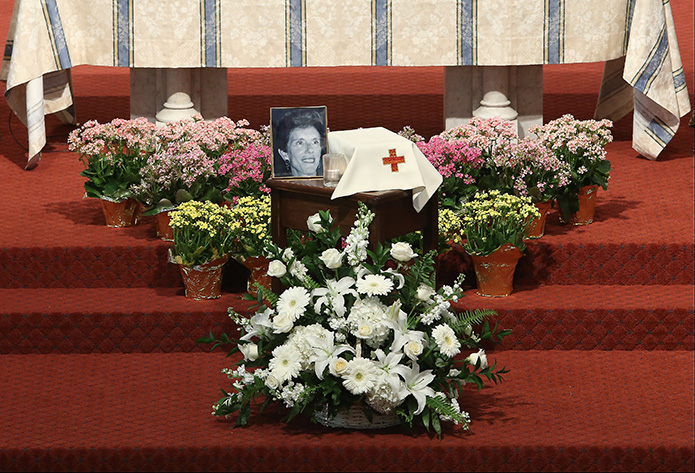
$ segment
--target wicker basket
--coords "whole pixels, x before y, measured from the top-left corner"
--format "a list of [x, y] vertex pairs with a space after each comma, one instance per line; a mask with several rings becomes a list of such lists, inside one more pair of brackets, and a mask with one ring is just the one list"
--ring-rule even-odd
[[340, 409], [334, 417], [330, 417], [328, 413], [328, 407], [326, 406], [315, 414], [316, 421], [320, 424], [328, 427], [337, 428], [360, 429], [378, 429], [396, 426], [401, 424], [401, 423], [396, 413], [386, 414], [373, 413], [371, 422], [365, 413], [366, 407], [361, 404], [352, 405], [349, 410], [345, 409]]

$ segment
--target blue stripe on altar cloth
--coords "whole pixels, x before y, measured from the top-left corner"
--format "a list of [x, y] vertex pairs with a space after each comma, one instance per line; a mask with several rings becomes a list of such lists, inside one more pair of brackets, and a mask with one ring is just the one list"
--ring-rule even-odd
[[623, 54], [626, 54], [628, 45], [630, 32], [632, 24], [632, 21], [634, 13], [634, 9], [636, 0], [628, 0], [626, 5], [626, 9], [625, 30], [623, 42]]
[[120, 67], [130, 67], [132, 64], [131, 56], [132, 52], [131, 44], [132, 14], [132, 0], [116, 0], [116, 20], [115, 24], [116, 32], [116, 43], [114, 52], [116, 56], [115, 64]]
[[673, 72], [674, 84], [676, 93], [680, 92], [686, 88], [686, 80], [683, 67], [681, 65], [677, 70]]
[[662, 149], [669, 143], [675, 134], [679, 126], [679, 117], [668, 116], [668, 119], [673, 120], [672, 124], [667, 123], [663, 118], [667, 117], [663, 115], [664, 109], [647, 97], [639, 92], [635, 92], [635, 121], [640, 123], [645, 135]]
[[457, 5], [457, 42], [458, 52], [457, 56], [459, 65], [475, 65], [477, 62], [477, 49], [475, 45], [477, 34], [477, 0], [458, 0]]
[[305, 19], [306, 11], [306, 7], [305, 0], [286, 0], [286, 23], [285, 27], [286, 31], [286, 62], [288, 66], [299, 67], [306, 65], [306, 23]]
[[219, 13], [219, 5], [217, 0], [202, 0], [203, 4], [203, 47], [204, 51], [202, 65], [206, 67], [218, 67], [220, 62], [219, 59], [219, 49], [220, 45], [219, 40], [220, 36]]
[[383, 66], [391, 65], [391, 15], [390, 0], [372, 0], [372, 65]]
[[4, 50], [4, 54], [3, 61], [10, 61], [12, 53], [13, 47], [13, 41], [12, 39], [8, 39], [5, 46]]
[[561, 64], [564, 60], [564, 50], [565, 8], [564, 4], [565, 0], [545, 0], [545, 63], [550, 64]]
[[669, 50], [668, 39], [665, 27], [660, 31], [659, 38], [652, 48], [646, 60], [630, 82], [635, 88], [646, 95], [653, 82], [661, 70]]
[[71, 68], [72, 66], [66, 42], [59, 11], [55, 0], [44, 0], [44, 14], [47, 18], [50, 28], [49, 35], [51, 39], [54, 55], [59, 68], [64, 69]]

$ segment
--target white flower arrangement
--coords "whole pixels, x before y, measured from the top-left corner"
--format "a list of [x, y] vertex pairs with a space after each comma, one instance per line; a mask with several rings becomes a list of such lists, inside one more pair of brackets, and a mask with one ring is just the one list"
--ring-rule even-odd
[[441, 436], [441, 421], [448, 421], [468, 430], [470, 418], [459, 406], [459, 394], [465, 384], [472, 383], [482, 388], [484, 378], [497, 383], [508, 370], [489, 365], [481, 345], [483, 341], [497, 342], [512, 331], [490, 327], [486, 318], [495, 312], [479, 310], [455, 314], [450, 303], [461, 297], [461, 276], [453, 285], [435, 289], [434, 254], [417, 255], [409, 244], [401, 242], [368, 251], [369, 226], [374, 216], [364, 205], [360, 205], [356, 221], [349, 235], [343, 240], [326, 211], [308, 221], [309, 232], [296, 247], [281, 249], [271, 244], [267, 249], [270, 261], [269, 274], [280, 279], [285, 288], [279, 295], [259, 286], [258, 309], [251, 318], [229, 310], [242, 335], [236, 341], [223, 335], [218, 339], [213, 335], [200, 339], [199, 343], [214, 343], [213, 348], [230, 342], [233, 346], [229, 354], [241, 353], [236, 369], [223, 369], [232, 382], [232, 389], [213, 405], [213, 414], [217, 416], [237, 415], [236, 426], [246, 426], [250, 415], [252, 400], [263, 396], [267, 403], [277, 402], [288, 409], [287, 422], [304, 411], [313, 418], [320, 411], [332, 416], [355, 405], [364, 408], [368, 418], [376, 414], [396, 414], [403, 424], [412, 426], [415, 418]]

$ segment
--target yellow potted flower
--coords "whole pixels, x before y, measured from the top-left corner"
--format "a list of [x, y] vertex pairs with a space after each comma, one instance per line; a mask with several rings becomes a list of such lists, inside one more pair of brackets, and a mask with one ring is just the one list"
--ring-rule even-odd
[[227, 262], [234, 238], [231, 229], [233, 217], [229, 209], [211, 202], [188, 201], [181, 204], [171, 214], [170, 224], [173, 231], [174, 246], [170, 251], [170, 260], [179, 265], [186, 289], [186, 297], [197, 300], [219, 298], [221, 289], [222, 266]]
[[540, 213], [529, 197], [520, 197], [495, 191], [477, 193], [472, 200], [463, 204], [460, 212], [464, 237], [464, 249], [472, 257], [476, 274], [479, 295], [496, 297], [509, 295], [512, 291], [513, 274], [518, 261], [526, 247], [524, 242], [535, 219], [539, 217]]
[[270, 196], [264, 195], [259, 197], [249, 196], [233, 199], [233, 203], [230, 209], [232, 220], [230, 231], [233, 237], [233, 246], [232, 253], [239, 262], [249, 269], [250, 273], [247, 289], [249, 293], [256, 297], [257, 293], [255, 285], [257, 283], [270, 289], [270, 277], [267, 273], [269, 262], [265, 255], [265, 246], [271, 242], [270, 220], [271, 216]]

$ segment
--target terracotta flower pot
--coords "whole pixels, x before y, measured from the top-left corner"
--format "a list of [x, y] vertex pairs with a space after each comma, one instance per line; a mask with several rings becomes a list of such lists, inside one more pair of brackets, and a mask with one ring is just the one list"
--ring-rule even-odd
[[522, 255], [521, 251], [516, 247], [510, 244], [505, 244], [490, 255], [484, 256], [470, 255], [473, 261], [478, 287], [477, 294], [482, 296], [491, 297], [502, 297], [511, 294], [513, 287], [513, 280], [514, 274], [518, 261]]
[[131, 198], [119, 202], [115, 202], [102, 199], [101, 202], [103, 212], [105, 217], [106, 225], [109, 227], [129, 227], [137, 224], [142, 212], [142, 204]]
[[262, 286], [270, 290], [272, 283], [272, 278], [267, 274], [269, 265], [269, 260], [263, 256], [259, 256], [257, 257], [250, 257], [245, 259], [242, 264], [250, 271], [250, 273], [247, 284], [247, 290], [252, 296], [257, 297], [257, 291], [253, 285], [257, 282]]
[[560, 222], [578, 226], [591, 224], [594, 218], [596, 199], [598, 185], [589, 185], [581, 188], [578, 193], [579, 203], [579, 210], [567, 218], [561, 217]]
[[157, 220], [157, 236], [161, 239], [165, 241], [173, 241], [173, 230], [169, 224], [170, 220], [170, 211], [159, 212], [156, 216]]
[[179, 265], [185, 288], [185, 294], [187, 298], [195, 300], [215, 299], [221, 297], [222, 268], [228, 259], [227, 255], [217, 259], [201, 265], [191, 266]]
[[540, 213], [540, 217], [535, 219], [529, 229], [529, 232], [526, 239], [536, 239], [541, 238], [544, 234], [546, 222], [547, 214], [551, 206], [551, 201], [546, 201], [544, 202], [539, 202], [534, 204]]

